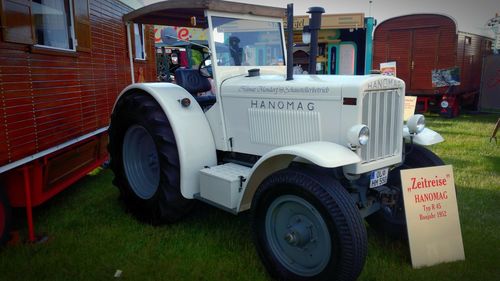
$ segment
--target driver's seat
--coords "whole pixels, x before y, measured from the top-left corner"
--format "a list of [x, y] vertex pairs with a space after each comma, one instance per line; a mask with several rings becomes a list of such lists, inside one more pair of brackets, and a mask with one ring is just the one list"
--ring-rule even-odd
[[192, 95], [200, 105], [203, 108], [207, 106], [213, 105], [216, 101], [216, 97], [214, 95], [198, 96], [197, 94], [200, 92], [205, 92], [211, 90], [211, 85], [207, 77], [200, 75], [199, 70], [195, 69], [178, 68], [175, 72], [174, 76], [177, 84], [182, 87]]

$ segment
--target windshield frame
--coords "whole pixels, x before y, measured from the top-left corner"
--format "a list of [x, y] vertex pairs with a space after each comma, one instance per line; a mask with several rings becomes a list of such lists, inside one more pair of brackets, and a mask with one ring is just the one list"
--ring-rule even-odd
[[[265, 21], [253, 19], [245, 19], [229, 17], [212, 16], [212, 25], [216, 22], [220, 23], [217, 27], [213, 28], [215, 49], [218, 58], [217, 65], [222, 66], [249, 66], [258, 67], [278, 65], [284, 65], [285, 61], [284, 54], [284, 48], [282, 40], [283, 29], [279, 22], [271, 21]], [[218, 27], [224, 29], [217, 32]]]
[[[229, 13], [209, 11], [207, 9], [206, 14], [208, 21], [209, 37], [210, 35], [209, 45], [211, 52], [211, 56], [214, 78], [218, 82], [215, 84], [220, 84], [221, 81], [229, 77], [233, 77], [239, 75], [247, 74], [248, 69], [257, 68], [261, 69], [261, 71], [268, 71], [274, 74], [286, 74], [286, 57], [287, 59], [283, 23], [283, 19], [279, 18], [257, 16], [253, 15], [248, 15]], [[212, 17], [221, 17], [238, 19], [249, 20], [263, 21], [275, 23], [278, 23], [281, 28], [280, 32], [281, 34], [281, 46], [283, 54], [283, 65], [255, 66], [229, 66], [217, 65], [218, 58], [216, 50]]]

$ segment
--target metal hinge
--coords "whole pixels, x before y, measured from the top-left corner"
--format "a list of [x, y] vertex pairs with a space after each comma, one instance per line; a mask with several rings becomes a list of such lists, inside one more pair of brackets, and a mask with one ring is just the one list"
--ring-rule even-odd
[[243, 184], [246, 180], [246, 179], [245, 177], [240, 175], [239, 178], [240, 182], [240, 186], [238, 190], [240, 193], [242, 190]]

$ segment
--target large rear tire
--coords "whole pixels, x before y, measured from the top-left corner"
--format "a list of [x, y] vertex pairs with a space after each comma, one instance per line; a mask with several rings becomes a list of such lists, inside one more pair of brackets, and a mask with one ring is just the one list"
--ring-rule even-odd
[[252, 206], [252, 228], [257, 250], [266, 268], [273, 277], [282, 280], [355, 280], [359, 275], [364, 265], [367, 249], [367, 241], [366, 230], [358, 210], [347, 191], [334, 179], [311, 170], [306, 169], [301, 170], [289, 168], [278, 172], [268, 177], [260, 186], [253, 199]]
[[159, 105], [151, 96], [141, 93], [132, 93], [120, 99], [112, 116], [109, 131], [109, 144], [108, 149], [111, 157], [110, 166], [115, 175], [113, 182], [118, 188], [127, 208], [140, 219], [154, 224], [168, 222], [175, 222], [184, 216], [190, 211], [193, 201], [183, 197], [180, 190], [180, 169], [179, 160], [175, 137], [172, 131], [169, 121]]
[[400, 170], [437, 166], [444, 165], [444, 162], [434, 153], [423, 146], [406, 144], [405, 149], [406, 153], [404, 163], [400, 166], [389, 173], [388, 184], [389, 187], [396, 192], [395, 200], [395, 204], [391, 206], [386, 206], [377, 212], [365, 218], [367, 221], [376, 231], [394, 239], [403, 240], [407, 239], [406, 221], [402, 191], [402, 185], [400, 175]]
[[0, 247], [4, 246], [9, 240], [10, 238], [10, 234], [12, 221], [12, 217], [11, 208], [8, 200], [7, 193], [6, 195], [4, 188], [3, 189], [0, 185]]

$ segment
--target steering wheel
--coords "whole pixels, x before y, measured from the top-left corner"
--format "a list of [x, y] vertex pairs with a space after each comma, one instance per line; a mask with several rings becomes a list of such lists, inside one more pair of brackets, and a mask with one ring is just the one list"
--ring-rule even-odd
[[204, 77], [211, 78], [212, 78], [213, 74], [212, 73], [212, 66], [210, 65], [205, 65], [205, 62], [211, 58], [210, 54], [207, 55], [207, 56], [203, 58], [203, 59], [199, 65], [198, 70], [200, 75]]

